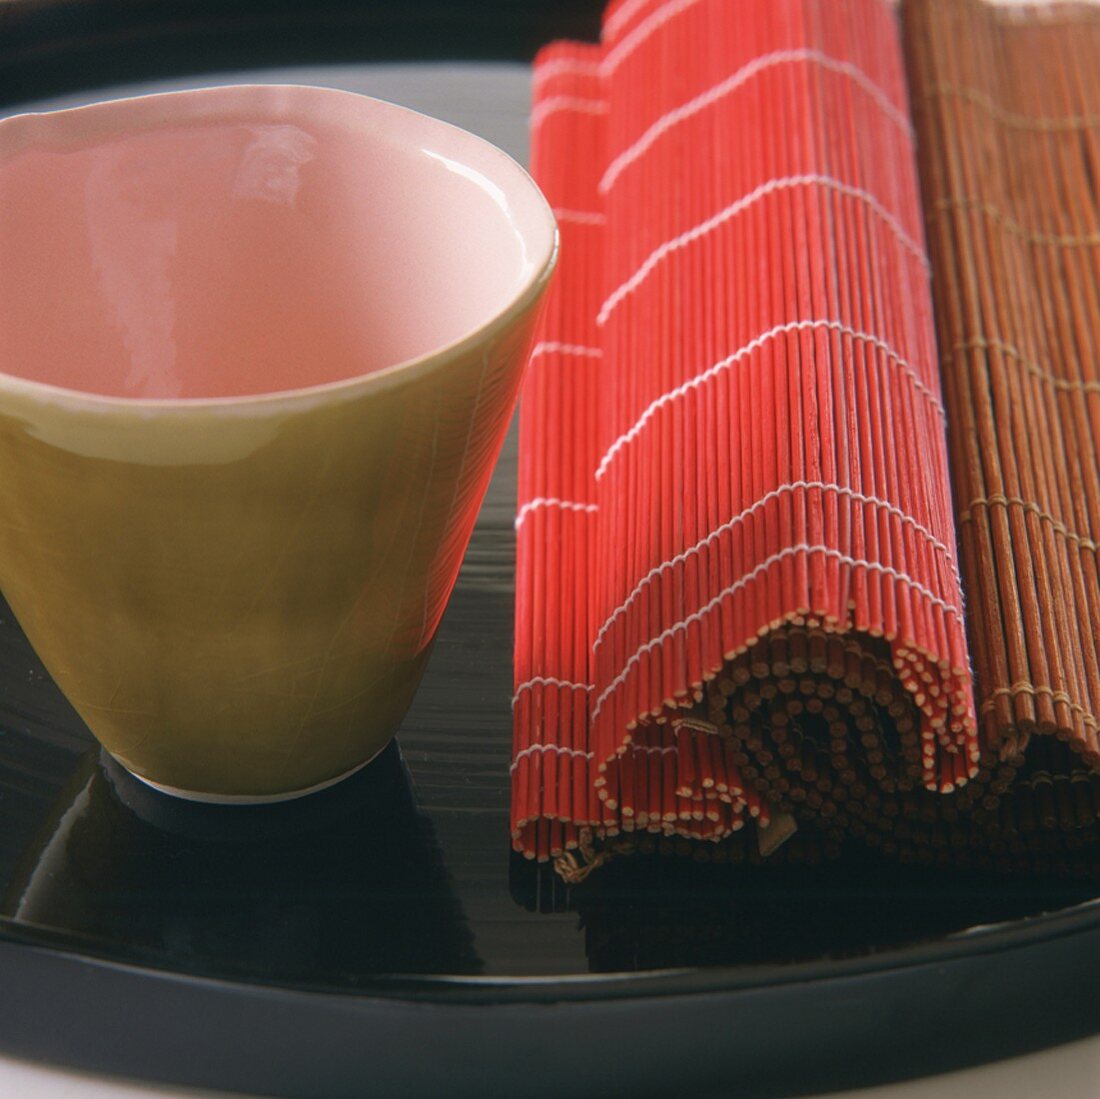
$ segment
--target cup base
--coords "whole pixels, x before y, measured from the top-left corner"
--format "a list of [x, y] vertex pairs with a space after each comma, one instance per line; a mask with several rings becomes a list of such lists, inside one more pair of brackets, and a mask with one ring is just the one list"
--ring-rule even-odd
[[365, 760], [343, 773], [313, 785], [289, 791], [272, 794], [224, 794], [187, 790], [156, 782], [133, 771], [115, 757], [110, 757], [129, 774], [145, 785], [163, 794], [189, 802], [226, 805], [254, 805], [271, 804], [295, 800], [325, 790], [342, 782], [370, 765], [387, 747], [388, 742]]

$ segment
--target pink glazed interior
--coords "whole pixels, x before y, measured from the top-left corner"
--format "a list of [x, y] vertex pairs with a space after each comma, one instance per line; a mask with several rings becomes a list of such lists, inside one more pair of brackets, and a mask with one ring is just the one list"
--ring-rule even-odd
[[222, 398], [277, 392], [351, 379], [440, 349], [481, 328], [516, 300], [552, 251], [553, 221], [530, 181], [502, 152], [455, 128], [378, 101], [318, 88], [246, 87], [148, 97], [53, 114], [19, 116], [0, 125], [0, 372], [83, 392], [124, 398]]

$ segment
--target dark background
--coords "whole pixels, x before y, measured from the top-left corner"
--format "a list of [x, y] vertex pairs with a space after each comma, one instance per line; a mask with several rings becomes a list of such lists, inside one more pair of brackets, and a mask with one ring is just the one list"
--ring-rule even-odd
[[530, 60], [539, 46], [553, 37], [597, 38], [601, 4], [589, 0], [476, 0], [469, 2], [410, 0], [390, 4], [359, 0], [196, 0], [185, 3], [155, 0], [0, 0], [0, 105], [32, 100], [80, 88], [220, 70], [318, 62], [428, 60]]

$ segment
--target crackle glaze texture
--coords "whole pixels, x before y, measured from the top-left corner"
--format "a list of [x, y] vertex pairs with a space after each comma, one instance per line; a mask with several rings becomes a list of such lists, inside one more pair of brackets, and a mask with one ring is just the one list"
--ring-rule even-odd
[[0, 124], [0, 520], [0, 586], [42, 661], [103, 745], [135, 775], [183, 792], [225, 798], [276, 797], [327, 782], [369, 759], [394, 734], [419, 682], [511, 414], [539, 301], [555, 259], [556, 235], [549, 209], [522, 170], [493, 147], [452, 127], [365, 97], [307, 87], [241, 87], [148, 97], [48, 115], [19, 116]]

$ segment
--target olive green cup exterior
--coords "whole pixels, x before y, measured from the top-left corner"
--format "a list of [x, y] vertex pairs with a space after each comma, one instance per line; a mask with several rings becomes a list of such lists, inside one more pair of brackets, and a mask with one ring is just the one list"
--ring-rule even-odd
[[507, 308], [446, 348], [362, 377], [301, 390], [222, 400], [148, 401], [106, 398], [0, 374], [0, 589], [47, 670], [102, 745], [134, 775], [177, 794], [208, 800], [273, 800], [334, 782], [376, 755], [396, 732], [418, 685], [513, 411], [539, 306], [556, 258], [556, 231], [547, 206], [537, 265]]

